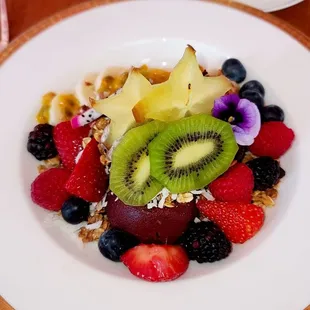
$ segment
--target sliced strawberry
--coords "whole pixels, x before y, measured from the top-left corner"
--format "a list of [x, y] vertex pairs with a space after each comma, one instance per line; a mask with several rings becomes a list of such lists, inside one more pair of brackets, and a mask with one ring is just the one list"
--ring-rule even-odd
[[33, 182], [31, 186], [31, 197], [34, 203], [35, 203], [41, 207], [49, 210], [58, 211], [61, 209], [63, 203], [69, 198], [70, 194], [67, 193], [65, 189], [65, 185], [70, 176], [71, 172], [68, 170], [60, 168], [52, 168], [40, 174]]
[[68, 122], [63, 122], [56, 125], [53, 132], [53, 136], [56, 147], [61, 159], [64, 166], [65, 167], [70, 170], [73, 170], [75, 166], [75, 159], [78, 154], [82, 149], [82, 140], [89, 135], [90, 129], [88, 125], [74, 129], [72, 127], [70, 121], [66, 121]]
[[222, 230], [230, 241], [234, 243], [243, 243], [254, 236], [261, 228], [264, 222], [264, 212], [262, 208], [252, 204], [240, 203], [233, 203], [213, 201], [206, 200], [205, 198], [200, 198], [197, 203], [197, 207], [201, 213], [203, 215], [217, 224]]
[[70, 193], [78, 197], [90, 202], [99, 202], [103, 197], [106, 192], [108, 185], [108, 179], [107, 175], [105, 171], [105, 167], [101, 164], [100, 159], [100, 154], [96, 140], [92, 139], [87, 145], [82, 154], [73, 172], [66, 185], [66, 190]]
[[215, 199], [219, 201], [234, 202], [241, 202], [250, 203], [252, 199], [252, 194], [254, 186], [254, 177], [252, 172], [250, 168], [246, 165], [242, 163], [237, 163], [231, 167], [221, 176], [214, 181], [209, 185], [209, 189]]
[[171, 281], [181, 276], [187, 269], [189, 264], [189, 260], [186, 253], [182, 247], [170, 245], [141, 244], [127, 251], [121, 258], [122, 262], [127, 266], [132, 274], [144, 280], [154, 282], [158, 282]]

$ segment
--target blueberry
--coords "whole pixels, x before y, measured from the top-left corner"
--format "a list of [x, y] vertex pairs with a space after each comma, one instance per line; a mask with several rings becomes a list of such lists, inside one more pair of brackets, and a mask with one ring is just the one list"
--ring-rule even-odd
[[247, 90], [240, 94], [241, 99], [242, 98], [243, 98], [247, 99], [252, 102], [256, 104], [259, 110], [261, 111], [265, 104], [264, 99], [261, 94], [256, 91], [251, 90]]
[[270, 105], [264, 107], [261, 112], [262, 120], [262, 122], [274, 121], [278, 121], [283, 122], [285, 117], [284, 112], [279, 106], [275, 105]]
[[140, 243], [138, 239], [134, 236], [121, 230], [113, 228], [101, 234], [98, 244], [99, 249], [102, 255], [107, 258], [111, 260], [116, 262], [120, 261], [120, 257], [129, 249], [134, 247]]
[[225, 61], [222, 66], [222, 71], [225, 76], [231, 80], [236, 82], [239, 83], [240, 83], [245, 80], [246, 76], [246, 70], [240, 61], [236, 59], [232, 58], [230, 58]]
[[77, 224], [88, 219], [89, 213], [89, 206], [90, 204], [84, 200], [80, 198], [75, 197], [71, 197], [63, 203], [61, 211], [63, 217], [65, 221], [71, 224]]
[[239, 95], [241, 95], [244, 91], [249, 90], [255, 91], [261, 94], [262, 97], [266, 96], [265, 95], [265, 90], [262, 84], [256, 80], [252, 80], [247, 82], [240, 88]]

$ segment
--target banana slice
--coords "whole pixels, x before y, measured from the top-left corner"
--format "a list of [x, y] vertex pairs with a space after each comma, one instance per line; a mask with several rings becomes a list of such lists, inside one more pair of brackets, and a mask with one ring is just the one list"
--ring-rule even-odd
[[89, 98], [91, 98], [96, 99], [96, 95], [95, 84], [98, 74], [96, 73], [91, 73], [87, 75], [86, 75], [82, 80], [78, 82], [75, 88], [75, 95], [81, 104], [87, 106], [91, 106], [90, 103]]

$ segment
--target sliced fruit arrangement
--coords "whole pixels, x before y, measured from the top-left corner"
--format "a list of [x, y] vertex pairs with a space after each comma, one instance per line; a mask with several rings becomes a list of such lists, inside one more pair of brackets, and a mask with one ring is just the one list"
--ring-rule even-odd
[[134, 276], [150, 282], [170, 281], [176, 279], [187, 271], [190, 259], [199, 263], [213, 263], [227, 258], [233, 250], [233, 243], [242, 244], [255, 237], [262, 227], [268, 212], [266, 207], [273, 206], [278, 193], [279, 182], [287, 174], [281, 167], [279, 158], [290, 149], [295, 137], [294, 131], [284, 124], [285, 112], [278, 106], [265, 104], [265, 88], [258, 80], [251, 80], [238, 87], [247, 77], [246, 69], [238, 59], [232, 58], [225, 60], [217, 76], [209, 76], [208, 72], [198, 64], [194, 49], [188, 45], [182, 58], [171, 72], [145, 66], [127, 71], [119, 70], [118, 76], [90, 74], [78, 82], [74, 94], [47, 93], [42, 99], [42, 105], [37, 117], [38, 125], [28, 134], [27, 151], [40, 161], [39, 174], [32, 183], [30, 192], [32, 201], [44, 209], [55, 212], [70, 224], [79, 225], [78, 234], [83, 242], [97, 241], [100, 253], [109, 260], [123, 263]]

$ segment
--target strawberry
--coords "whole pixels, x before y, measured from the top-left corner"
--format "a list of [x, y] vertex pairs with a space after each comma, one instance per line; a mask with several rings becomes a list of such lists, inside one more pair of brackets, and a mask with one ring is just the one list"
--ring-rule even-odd
[[254, 186], [254, 179], [253, 174], [250, 168], [246, 165], [242, 163], [237, 163], [231, 167], [221, 176], [214, 181], [209, 185], [209, 189], [215, 199], [219, 201], [236, 202], [241, 202], [250, 203], [252, 198], [252, 194]]
[[262, 208], [252, 204], [226, 202], [210, 201], [201, 197], [197, 203], [197, 207], [202, 215], [206, 216], [208, 219], [216, 223], [222, 230], [230, 241], [234, 243], [243, 243], [254, 236], [261, 228], [264, 222], [264, 212]]
[[185, 251], [181, 246], [146, 244], [141, 244], [129, 250], [122, 255], [121, 260], [129, 269], [132, 274], [144, 280], [154, 282], [161, 282], [174, 280], [182, 275], [187, 269], [189, 264], [189, 260]]
[[108, 185], [108, 179], [105, 171], [105, 167], [101, 164], [100, 159], [100, 154], [96, 140], [92, 139], [87, 145], [83, 152], [68, 181], [66, 185], [66, 190], [70, 193], [78, 197], [90, 202], [99, 202], [103, 197], [107, 189]]
[[53, 136], [56, 147], [61, 159], [64, 166], [68, 169], [72, 171], [75, 166], [75, 159], [78, 154], [82, 149], [82, 140], [89, 135], [90, 129], [89, 125], [73, 129], [69, 120], [68, 122], [63, 122], [56, 125], [53, 132]]
[[290, 148], [295, 137], [294, 131], [286, 126], [285, 124], [279, 121], [273, 121], [267, 122], [262, 124], [260, 131], [258, 135], [255, 139], [253, 144], [250, 146], [250, 150], [254, 155], [261, 156], [269, 156], [275, 159], [280, 157], [287, 152], [288, 149]]
[[34, 203], [35, 203], [41, 207], [49, 210], [58, 211], [61, 209], [63, 203], [69, 198], [70, 194], [67, 193], [65, 189], [65, 185], [70, 176], [71, 172], [68, 170], [60, 168], [52, 168], [42, 173], [35, 179], [31, 185], [31, 197]]

